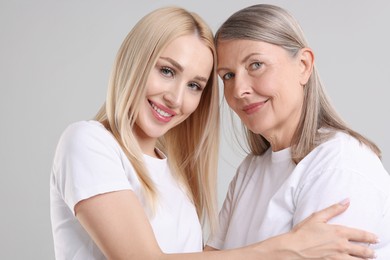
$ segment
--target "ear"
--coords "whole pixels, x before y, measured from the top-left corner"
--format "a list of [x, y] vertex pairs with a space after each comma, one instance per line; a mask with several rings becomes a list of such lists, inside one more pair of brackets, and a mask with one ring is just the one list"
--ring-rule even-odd
[[312, 73], [313, 68], [314, 64], [314, 55], [313, 51], [309, 48], [305, 48], [307, 47], [301, 49], [299, 53], [300, 71], [300, 83], [302, 86], [306, 85]]

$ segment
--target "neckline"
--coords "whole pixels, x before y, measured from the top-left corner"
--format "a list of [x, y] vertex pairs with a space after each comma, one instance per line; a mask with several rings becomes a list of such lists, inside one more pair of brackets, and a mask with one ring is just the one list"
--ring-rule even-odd
[[280, 162], [288, 160], [291, 160], [291, 148], [289, 147], [275, 152], [271, 150], [271, 158], [272, 162]]

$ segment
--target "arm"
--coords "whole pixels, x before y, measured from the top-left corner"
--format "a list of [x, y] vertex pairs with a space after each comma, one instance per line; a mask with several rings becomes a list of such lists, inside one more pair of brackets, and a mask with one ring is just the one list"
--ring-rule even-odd
[[249, 259], [259, 259], [251, 257], [255, 252], [252, 248], [248, 248], [240, 250], [220, 251], [205, 253], [181, 254], [163, 254], [156, 241], [153, 232], [143, 208], [136, 196], [132, 191], [125, 190], [98, 195], [80, 202], [75, 207], [76, 216], [82, 225], [103, 253], [109, 259], [154, 259], [216, 259], [228, 257], [232, 259], [242, 259], [242, 257]]
[[349, 204], [337, 204], [319, 213], [314, 214], [295, 228], [290, 232], [253, 245], [238, 249], [222, 251], [210, 251], [201, 253], [181, 254], [164, 254], [159, 248], [150, 225], [141, 205], [132, 191], [118, 191], [95, 196], [77, 203], [75, 209], [76, 215], [82, 225], [108, 259], [184, 259], [188, 260], [195, 259], [265, 259], [269, 260], [286, 259], [310, 259], [317, 257], [331, 259], [357, 259], [348, 255], [357, 255], [365, 258], [373, 256], [373, 251], [365, 247], [348, 242], [349, 240], [375, 244], [376, 239], [374, 235], [361, 231], [338, 226], [334, 226], [325, 224], [330, 218], [345, 211]]
[[[374, 251], [365, 246], [360, 245], [350, 242], [352, 241], [364, 243], [377, 243], [377, 239], [375, 235], [364, 231], [341, 226], [325, 224], [330, 219], [344, 212], [349, 207], [349, 201], [343, 201], [313, 214], [294, 227], [294, 229], [288, 233], [271, 238], [252, 246], [265, 249], [264, 253], [260, 259], [352, 259], [364, 259], [374, 257]], [[217, 249], [207, 246], [204, 251], [211, 251]]]
[[104, 254], [109, 259], [158, 259], [162, 253], [158, 246], [151, 227], [142, 206], [133, 192], [129, 190], [124, 190], [98, 195], [79, 202], [75, 207], [76, 216], [81, 224]]

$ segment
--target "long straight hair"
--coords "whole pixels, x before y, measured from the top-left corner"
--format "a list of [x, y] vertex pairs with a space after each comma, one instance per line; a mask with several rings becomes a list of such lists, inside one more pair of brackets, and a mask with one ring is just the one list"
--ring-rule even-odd
[[155, 10], [144, 17], [136, 24], [127, 36], [119, 49], [111, 74], [106, 101], [94, 119], [103, 123], [112, 133], [122, 148], [134, 168], [143, 187], [144, 193], [152, 209], [158, 201], [158, 194], [156, 188], [144, 163], [142, 151], [133, 132], [133, 128], [139, 113], [139, 109], [146, 95], [146, 83], [151, 70], [155, 65], [161, 53], [168, 44], [178, 37], [186, 35], [197, 35], [202, 42], [211, 50], [214, 60], [213, 68], [197, 109], [183, 122], [171, 129], [158, 140], [157, 147], [166, 154], [172, 173], [184, 187], [195, 206], [199, 217], [203, 224], [208, 223], [212, 230], [216, 224], [217, 203], [216, 198], [216, 186], [219, 140], [219, 94], [216, 70], [216, 54], [213, 35], [212, 31], [200, 17], [181, 8], [173, 7], [168, 7]]
[[[215, 39], [217, 45], [219, 41], [228, 40], [243, 39], [266, 42], [283, 48], [290, 53], [291, 56], [295, 56], [301, 49], [308, 46], [302, 30], [295, 18], [285, 10], [277, 6], [265, 4], [258, 4], [243, 9], [235, 13], [226, 20], [218, 30]], [[338, 131], [344, 132], [352, 136], [367, 146], [380, 157], [381, 153], [380, 149], [372, 142], [347, 126], [331, 104], [325, 92], [315, 65], [314, 65], [312, 73], [307, 83], [304, 88], [304, 97], [303, 108], [299, 123], [292, 140], [291, 147], [292, 157], [295, 163], [299, 162], [311, 151], [317, 146], [328, 139]], [[270, 147], [270, 143], [262, 136], [252, 132], [244, 126], [245, 131], [245, 135], [250, 151], [256, 155], [261, 155]], [[331, 131], [326, 133], [317, 130], [321, 128], [326, 128]]]

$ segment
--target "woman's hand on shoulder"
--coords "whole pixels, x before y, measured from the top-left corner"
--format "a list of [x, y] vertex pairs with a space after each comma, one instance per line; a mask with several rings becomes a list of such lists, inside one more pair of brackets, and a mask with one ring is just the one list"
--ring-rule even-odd
[[262, 247], [275, 252], [271, 255], [274, 255], [269, 259], [327, 259], [332, 260], [341, 259], [345, 260], [362, 259], [370, 259], [375, 257], [375, 252], [369, 248], [369, 244], [374, 244], [378, 242], [377, 237], [373, 234], [365, 231], [338, 225], [327, 224], [326, 222], [345, 211], [349, 205], [349, 201], [347, 200], [331, 206], [321, 211], [314, 213], [310, 216], [294, 227], [292, 231], [286, 234], [275, 237], [260, 243]]

